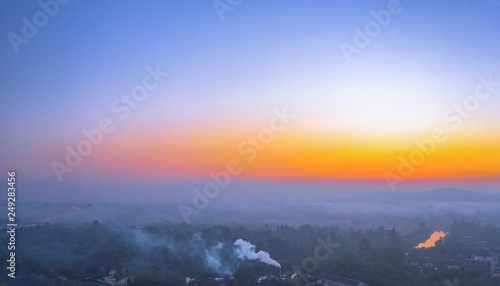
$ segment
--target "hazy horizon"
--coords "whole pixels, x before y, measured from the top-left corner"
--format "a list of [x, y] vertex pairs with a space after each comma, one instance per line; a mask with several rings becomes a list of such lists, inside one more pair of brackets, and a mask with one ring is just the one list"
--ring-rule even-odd
[[[79, 202], [84, 203], [91, 202], [142, 203], [146, 202], [163, 203], [183, 203], [190, 202], [194, 195], [193, 189], [203, 190], [204, 185], [211, 182], [211, 179], [199, 179], [160, 181], [125, 181], [113, 182], [101, 180], [59, 183], [55, 182], [25, 182], [19, 183], [19, 199], [26, 201], [51, 202]], [[350, 198], [366, 193], [375, 192], [391, 192], [385, 181], [324, 181], [299, 180], [289, 181], [267, 180], [253, 180], [237, 178], [230, 182], [227, 187], [221, 188], [218, 196], [210, 201], [223, 203], [232, 202], [328, 202], [332, 200]], [[500, 193], [499, 188], [494, 184], [483, 184], [477, 188], [477, 182], [458, 181], [444, 186], [441, 182], [408, 183], [398, 189], [396, 193], [415, 192], [421, 192], [444, 188], [454, 188], [489, 194]]]
[[[495, 1], [390, 1], [330, 2], [280, 2], [244, 1], [233, 7], [205, 3], [170, 1], [111, 3], [75, 2], [57, 5], [57, 11], [33, 2], [5, 2], [1, 30], [6, 36], [0, 45], [4, 81], [0, 93], [6, 103], [1, 106], [2, 135], [0, 171], [17, 170], [20, 184], [31, 182], [21, 196], [25, 199], [45, 197], [48, 201], [63, 198], [108, 200], [134, 196], [125, 186], [131, 182], [145, 182], [144, 196], [174, 202], [183, 201], [200, 182], [211, 183], [213, 174], [229, 171], [232, 184], [220, 191], [230, 200], [252, 200], [253, 194], [275, 189], [269, 200], [290, 197], [307, 200], [310, 188], [318, 198], [343, 197], [362, 192], [388, 190], [397, 192], [452, 187], [484, 192], [499, 192], [500, 178], [500, 59], [497, 55], [500, 45], [498, 34], [500, 5]], [[46, 22], [34, 17], [45, 9], [50, 12]], [[258, 191], [236, 181], [249, 181]], [[189, 182], [178, 188], [170, 182]], [[81, 188], [86, 184], [94, 186], [92, 190]]]

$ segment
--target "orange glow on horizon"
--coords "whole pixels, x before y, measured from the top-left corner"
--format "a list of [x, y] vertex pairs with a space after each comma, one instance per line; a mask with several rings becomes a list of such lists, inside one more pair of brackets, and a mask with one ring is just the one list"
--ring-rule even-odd
[[440, 231], [435, 231], [428, 240], [423, 243], [421, 243], [414, 248], [427, 248], [434, 247], [437, 241], [446, 236], [446, 235], [444, 232]]
[[[414, 166], [414, 171], [408, 178], [398, 173], [402, 158], [408, 162], [410, 154], [416, 150], [422, 153], [411, 138], [388, 137], [382, 138], [365, 138], [348, 134], [335, 135], [318, 133], [292, 131], [275, 134], [274, 138], [260, 150], [256, 150], [254, 159], [237, 148], [251, 136], [255, 136], [259, 130], [236, 130], [200, 131], [177, 128], [156, 133], [153, 127], [148, 130], [121, 132], [110, 137], [90, 156], [87, 168], [89, 173], [99, 172], [104, 175], [132, 175], [137, 178], [200, 177], [206, 177], [209, 173], [224, 170], [228, 161], [237, 161], [242, 168], [239, 177], [273, 179], [326, 179], [385, 180], [384, 173], [389, 172], [410, 179], [471, 178], [500, 178], [500, 136], [487, 136], [483, 139], [459, 137], [437, 145], [432, 154], [426, 155], [423, 164]], [[245, 149], [256, 149], [247, 143]], [[427, 137], [417, 137], [423, 140]]]

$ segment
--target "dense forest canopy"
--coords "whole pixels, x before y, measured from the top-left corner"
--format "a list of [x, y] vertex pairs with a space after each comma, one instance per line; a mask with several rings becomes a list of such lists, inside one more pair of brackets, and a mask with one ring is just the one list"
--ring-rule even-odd
[[296, 283], [290, 278], [298, 276], [305, 280], [321, 272], [334, 274], [364, 281], [372, 285], [446, 285], [443, 281], [461, 281], [462, 285], [500, 285], [499, 279], [487, 278], [461, 268], [450, 269], [443, 264], [435, 267], [406, 266], [406, 257], [438, 254], [451, 256], [466, 255], [480, 251], [479, 247], [459, 243], [459, 237], [471, 234], [485, 238], [487, 249], [500, 253], [500, 230], [494, 226], [482, 225], [461, 221], [453, 222], [446, 230], [447, 236], [437, 242], [435, 247], [423, 249], [414, 249], [417, 244], [429, 238], [434, 230], [422, 223], [410, 234], [401, 236], [396, 229], [379, 228], [362, 231], [353, 229], [345, 230], [335, 227], [315, 227], [308, 224], [294, 227], [284, 225], [255, 227], [251, 228], [219, 225], [212, 226], [165, 223], [141, 228], [135, 227], [115, 229], [96, 220], [73, 227], [58, 225], [43, 225], [18, 229], [18, 244], [24, 246], [18, 250], [18, 285], [37, 285], [37, 279], [54, 279], [61, 276], [68, 277], [67, 283], [82, 281], [95, 281], [107, 275], [111, 269], [116, 270], [116, 278], [128, 277], [133, 285], [186, 285], [186, 278], [212, 277], [233, 278], [241, 283], [250, 277], [279, 274], [280, 268], [255, 260], [242, 259], [236, 255], [234, 242], [239, 238], [255, 244], [255, 249], [267, 252], [281, 264], [281, 272], [290, 283]]

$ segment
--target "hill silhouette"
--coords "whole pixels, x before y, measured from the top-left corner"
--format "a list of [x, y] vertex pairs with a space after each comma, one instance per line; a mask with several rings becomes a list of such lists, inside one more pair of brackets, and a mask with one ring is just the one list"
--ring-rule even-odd
[[471, 201], [475, 202], [492, 201], [500, 201], [500, 193], [492, 194], [483, 193], [457, 188], [440, 188], [435, 190], [416, 192], [373, 192], [365, 193], [350, 199], [353, 200], [387, 201], [407, 200], [428, 201]]

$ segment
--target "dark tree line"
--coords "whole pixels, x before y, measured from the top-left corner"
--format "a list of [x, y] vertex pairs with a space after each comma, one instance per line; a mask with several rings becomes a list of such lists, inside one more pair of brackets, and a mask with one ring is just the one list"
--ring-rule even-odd
[[[18, 229], [17, 270], [20, 277], [54, 279], [62, 275], [67, 276], [69, 281], [94, 281], [107, 275], [110, 269], [116, 270], [116, 278], [127, 277], [134, 282], [130, 285], [185, 285], [186, 278], [235, 276], [231, 283], [242, 285], [261, 275], [269, 274], [277, 275], [280, 269], [255, 261], [241, 261], [234, 256], [234, 241], [241, 238], [256, 245], [256, 249], [266, 251], [282, 265], [282, 273], [288, 273], [288, 282], [295, 284], [300, 283], [290, 278], [298, 266], [304, 274], [313, 276], [321, 272], [339, 275], [364, 281], [374, 286], [379, 285], [500, 285], [499, 279], [482, 277], [464, 269], [449, 269], [444, 264], [431, 268], [405, 267], [406, 254], [428, 254], [437, 253], [449, 255], [466, 254], [475, 250], [474, 246], [468, 246], [458, 243], [459, 237], [471, 234], [484, 237], [489, 248], [494, 251], [499, 251], [500, 230], [492, 226], [483, 226], [465, 222], [455, 222], [450, 225], [447, 237], [431, 249], [414, 249], [415, 245], [427, 239], [433, 230], [421, 223], [411, 235], [401, 236], [396, 229], [386, 229], [382, 227], [368, 231], [344, 230], [334, 227], [315, 227], [308, 225], [293, 227], [284, 225], [256, 228], [175, 224], [162, 224], [139, 229], [116, 230], [95, 222], [73, 227], [50, 225], [22, 228]], [[319, 244], [318, 239], [336, 244], [334, 251], [329, 253], [326, 260], [318, 261], [316, 267], [307, 272], [303, 265], [305, 258], [313, 256]], [[218, 269], [209, 263], [206, 256], [211, 253], [223, 264]], [[7, 277], [6, 269], [2, 269], [3, 277]], [[6, 250], [1, 249], [3, 257], [7, 256]], [[41, 285], [38, 281], [31, 285]], [[1, 280], [4, 284], [9, 280]]]

